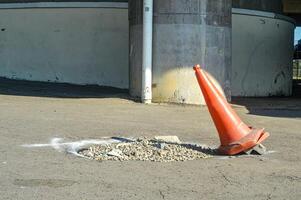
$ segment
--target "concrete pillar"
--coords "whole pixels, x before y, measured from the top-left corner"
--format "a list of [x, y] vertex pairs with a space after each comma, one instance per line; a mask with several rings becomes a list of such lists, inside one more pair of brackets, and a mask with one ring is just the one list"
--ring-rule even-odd
[[[154, 0], [154, 20], [153, 43], [153, 83], [152, 85], [154, 102], [166, 102], [196, 104], [205, 104], [191, 66], [197, 63], [201, 64], [220, 84], [229, 99], [231, 95], [230, 89], [231, 69], [231, 0]], [[141, 97], [141, 73], [142, 25], [142, 1], [130, 0], [129, 3], [130, 37], [130, 95], [137, 97]]]

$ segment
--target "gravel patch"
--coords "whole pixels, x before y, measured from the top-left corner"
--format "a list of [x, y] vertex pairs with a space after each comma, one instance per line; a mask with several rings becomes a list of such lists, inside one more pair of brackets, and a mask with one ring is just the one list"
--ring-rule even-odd
[[146, 161], [161, 162], [184, 161], [188, 161], [192, 160], [203, 159], [211, 157], [210, 155], [197, 149], [192, 146], [179, 143], [170, 143], [163, 140], [140, 138], [136, 139], [136, 140], [117, 143], [102, 145], [94, 145], [86, 149], [82, 149], [79, 153], [80, 154], [87, 158], [100, 161], [108, 161], [106, 160], [115, 161]]

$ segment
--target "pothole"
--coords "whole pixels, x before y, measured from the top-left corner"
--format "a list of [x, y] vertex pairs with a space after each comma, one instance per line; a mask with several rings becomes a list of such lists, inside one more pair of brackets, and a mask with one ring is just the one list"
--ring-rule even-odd
[[266, 151], [265, 147], [261, 145], [257, 145], [247, 152], [233, 156], [222, 155], [218, 153], [217, 147], [209, 147], [206, 145], [202, 145], [198, 143], [187, 143], [180, 141], [177, 136], [156, 136], [152, 138], [142, 137], [138, 138], [112, 137], [103, 137], [99, 139], [88, 139], [76, 141], [67, 141], [63, 138], [52, 138], [49, 143], [35, 144], [23, 144], [22, 147], [29, 148], [52, 148], [56, 151], [74, 155], [78, 157], [101, 161], [145, 161], [162, 162], [183, 161], [198, 160], [212, 157], [220, 159], [226, 159], [240, 157], [254, 157], [275, 153], [275, 151]]
[[183, 143], [175, 136], [156, 136], [158, 137], [151, 138], [141, 137], [143, 138], [131, 139], [121, 138], [120, 142], [116, 143], [98, 144], [92, 145], [79, 150], [78, 153], [84, 157], [94, 160], [101, 161], [141, 161], [164, 162], [183, 161], [187, 161], [203, 159], [210, 158], [213, 150], [201, 146], [196, 144], [191, 144]]

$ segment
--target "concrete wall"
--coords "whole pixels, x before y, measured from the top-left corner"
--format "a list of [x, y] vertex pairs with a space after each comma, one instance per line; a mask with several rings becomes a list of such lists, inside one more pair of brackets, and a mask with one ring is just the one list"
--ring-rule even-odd
[[283, 13], [283, 0], [232, 0], [233, 8], [249, 9], [254, 10], [264, 11], [278, 13]]
[[[230, 90], [231, 68], [231, 0], [154, 0], [154, 7], [153, 56], [153, 102], [169, 102], [191, 104], [205, 104], [199, 87], [192, 68], [194, 64], [200, 63], [220, 84], [225, 91], [227, 98], [231, 96]], [[141, 52], [142, 42], [141, 38], [142, 30], [142, 1], [129, 0], [130, 18], [130, 67], [131, 75], [136, 78], [130, 80], [130, 91], [131, 95], [141, 97]]]
[[293, 22], [285, 18], [279, 18], [280, 16], [272, 13], [256, 12], [248, 10], [233, 11], [232, 22], [232, 88], [232, 96], [268, 96], [291, 95], [292, 91], [292, 63], [293, 49], [294, 27]]
[[[54, 3], [50, 5], [58, 6], [62, 5], [62, 8], [35, 8], [35, 4], [25, 4], [29, 8], [9, 9], [0, 9], [0, 76], [15, 79], [56, 82], [79, 84], [95, 84], [103, 86], [109, 86], [121, 88], [128, 88], [129, 81], [128, 62], [128, 8], [113, 8], [110, 6], [106, 8], [96, 7], [92, 7], [80, 8], [86, 4], [77, 3], [72, 9], [72, 3], [66, 4]], [[64, 8], [64, 5], [71, 6], [70, 8]], [[0, 8], [4, 6], [4, 4], [0, 4]], [[42, 4], [36, 4], [40, 7]]]

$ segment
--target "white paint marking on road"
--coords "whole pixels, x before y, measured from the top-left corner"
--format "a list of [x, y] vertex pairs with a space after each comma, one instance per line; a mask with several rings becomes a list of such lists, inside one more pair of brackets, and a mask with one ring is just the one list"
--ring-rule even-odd
[[52, 138], [50, 141], [50, 143], [44, 144], [27, 144], [21, 145], [22, 147], [31, 148], [37, 148], [50, 147], [60, 152], [64, 152], [69, 153], [80, 157], [84, 157], [77, 152], [82, 149], [87, 148], [92, 145], [105, 145], [115, 143], [117, 143], [121, 141], [109, 138], [103, 138], [100, 140], [83, 140], [72, 142], [62, 142], [65, 140], [62, 138]]

